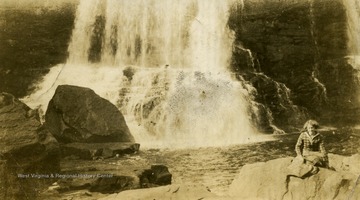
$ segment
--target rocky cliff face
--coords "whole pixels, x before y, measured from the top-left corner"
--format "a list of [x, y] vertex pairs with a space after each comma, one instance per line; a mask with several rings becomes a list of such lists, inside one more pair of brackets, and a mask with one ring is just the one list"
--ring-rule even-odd
[[60, 171], [60, 153], [59, 146], [56, 140], [47, 130], [42, 127], [40, 122], [37, 118], [37, 112], [31, 109], [8, 93], [0, 93], [0, 172], [1, 176], [0, 183], [0, 199], [26, 199], [37, 195], [37, 191], [42, 182], [49, 181], [44, 179], [40, 180], [32, 177], [32, 174], [39, 174], [46, 175]]
[[[48, 8], [44, 6], [45, 3], [34, 1], [21, 1], [25, 4], [13, 1], [1, 1], [0, 6], [0, 44], [1, 48], [0, 57], [0, 91], [4, 91], [10, 93], [19, 98], [30, 94], [35, 88], [29, 87], [37, 81], [48, 72], [50, 68], [57, 64], [62, 63], [67, 59], [68, 54], [67, 49], [75, 17], [74, 13], [76, 8], [75, 3], [64, 3], [55, 9]], [[53, 5], [53, 2], [46, 5]]]
[[267, 108], [273, 119], [272, 123], [282, 128], [291, 128], [290, 125], [301, 125], [307, 117], [312, 117], [324, 122], [355, 122], [354, 117], [359, 115], [359, 88], [358, 71], [347, 55], [353, 54], [348, 46], [348, 19], [347, 12], [341, 0], [331, 1], [324, 0], [316, 1], [277, 1], [273, 0], [267, 1], [250, 0], [234, 9], [230, 18], [229, 24], [236, 34], [236, 39], [232, 62], [232, 70], [254, 86], [257, 90], [256, 100]]

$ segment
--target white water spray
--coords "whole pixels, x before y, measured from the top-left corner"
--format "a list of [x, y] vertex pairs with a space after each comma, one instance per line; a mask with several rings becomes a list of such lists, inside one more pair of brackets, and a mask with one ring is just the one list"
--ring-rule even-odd
[[360, 2], [357, 0], [343, 0], [343, 3], [346, 9], [347, 14], [347, 18], [348, 38], [349, 38], [348, 42], [348, 46], [351, 64], [357, 69], [360, 70]]
[[88, 53], [90, 46], [91, 34], [93, 33], [94, 25], [96, 18], [96, 16], [100, 15], [101, 11], [99, 8], [101, 7], [101, 0], [93, 0], [89, 1], [81, 1], [78, 7], [77, 14], [75, 21], [75, 27], [72, 33], [72, 38], [68, 48], [69, 50], [69, 57], [67, 63], [86, 64], [88, 63]]
[[[254, 142], [262, 139], [252, 127], [249, 119], [251, 106], [251, 87], [232, 79], [230, 73], [226, 70], [231, 53], [233, 38], [227, 27], [228, 12], [232, 1], [204, 0], [174, 0], [170, 1], [152, 0], [134, 0], [130, 1], [108, 0], [80, 0], [71, 42], [69, 46], [69, 58], [66, 64], [54, 67], [38, 86], [38, 90], [26, 99], [26, 103], [33, 106], [42, 105], [44, 109], [59, 84], [71, 84], [90, 88], [119, 107], [123, 114], [135, 139], [144, 146], [181, 147], [214, 146]], [[96, 56], [95, 61], [91, 56]]]

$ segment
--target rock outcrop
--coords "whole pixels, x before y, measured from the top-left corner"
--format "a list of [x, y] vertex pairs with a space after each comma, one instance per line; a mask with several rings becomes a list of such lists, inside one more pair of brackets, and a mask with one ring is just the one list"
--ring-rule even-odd
[[[326, 200], [335, 199], [360, 199], [360, 185], [357, 180], [359, 175], [351, 172], [357, 172], [350, 170], [344, 171], [339, 167], [329, 166], [339, 171], [321, 168], [318, 173], [309, 177], [303, 179], [298, 177], [288, 175], [288, 168], [293, 158], [288, 157], [259, 163], [246, 165], [241, 169], [240, 173], [230, 186], [229, 195], [236, 199], [267, 199], [271, 200], [288, 199], [294, 200], [301, 199], [322, 199]], [[345, 166], [343, 164], [347, 158], [340, 156], [329, 155], [330, 159], [330, 165], [334, 165], [336, 163], [341, 166]], [[359, 168], [360, 163], [353, 163], [353, 167]], [[338, 160], [331, 160], [336, 156]]]
[[46, 174], [58, 172], [60, 169], [60, 156], [59, 145], [55, 139], [46, 129], [42, 128], [36, 111], [32, 110], [9, 93], [0, 93], [0, 171], [1, 175], [0, 184], [0, 199], [20, 199], [33, 198], [36, 194], [36, 186], [39, 186], [38, 181], [25, 176], [20, 178], [19, 175], [40, 174]]
[[67, 85], [59, 85], [53, 97], [50, 101], [45, 116], [45, 126], [55, 137], [60, 142], [66, 143], [75, 142], [95, 143], [114, 142], [134, 142], [134, 139], [129, 130], [122, 114], [113, 104], [97, 95], [93, 90], [86, 88]]
[[335, 169], [335, 171], [339, 171], [348, 172], [356, 175], [360, 175], [360, 154], [355, 154], [351, 156], [347, 157], [342, 156], [334, 154], [330, 154], [328, 155], [329, 159], [329, 163], [331, 167]]
[[[304, 122], [304, 118], [311, 117], [327, 123], [356, 123], [359, 119], [359, 109], [360, 105], [358, 97], [360, 93], [360, 84], [357, 78], [359, 71], [351, 55], [358, 53], [352, 51], [349, 37], [351, 22], [349, 15], [350, 10], [345, 5], [346, 1], [336, 0], [331, 1], [325, 0], [309, 1], [295, 0], [291, 1], [273, 0], [264, 1], [254, 0], [248, 0], [231, 12], [229, 26], [235, 31], [236, 37], [232, 61], [232, 70], [240, 77], [252, 84], [257, 89], [256, 101], [267, 109], [266, 115], [272, 116], [274, 125], [290, 131], [293, 126], [300, 126]], [[263, 129], [268, 129], [268, 123], [256, 123]]]

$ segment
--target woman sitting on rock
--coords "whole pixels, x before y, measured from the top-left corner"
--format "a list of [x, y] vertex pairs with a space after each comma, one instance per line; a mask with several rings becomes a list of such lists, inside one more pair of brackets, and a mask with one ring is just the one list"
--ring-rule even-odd
[[326, 151], [324, 145], [323, 136], [318, 133], [317, 130], [319, 126], [318, 122], [314, 120], [308, 120], [304, 125], [303, 130], [298, 139], [296, 145], [295, 149], [297, 154], [297, 159], [301, 159], [304, 163], [304, 161], [308, 164], [310, 164], [314, 166], [327, 167], [328, 167], [328, 160]]

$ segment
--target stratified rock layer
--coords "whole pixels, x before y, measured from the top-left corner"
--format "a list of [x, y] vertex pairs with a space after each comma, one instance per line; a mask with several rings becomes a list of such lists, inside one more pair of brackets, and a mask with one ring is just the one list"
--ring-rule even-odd
[[45, 125], [58, 140], [58, 141], [67, 143], [72, 142], [102, 143], [107, 142], [134, 142], [134, 139], [130, 132], [122, 114], [113, 104], [97, 95], [93, 90], [81, 87], [66, 85], [59, 85], [53, 97], [50, 101], [45, 116]]

